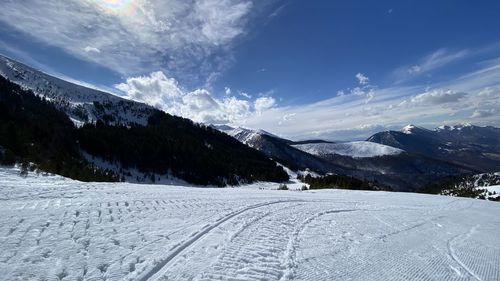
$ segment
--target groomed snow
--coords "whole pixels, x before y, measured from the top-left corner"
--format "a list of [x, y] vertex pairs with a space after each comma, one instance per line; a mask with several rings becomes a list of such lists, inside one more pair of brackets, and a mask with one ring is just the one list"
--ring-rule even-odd
[[321, 155], [336, 154], [358, 158], [374, 157], [378, 156], [391, 155], [396, 155], [404, 152], [403, 150], [389, 146], [371, 142], [363, 141], [354, 141], [356, 142], [336, 143], [315, 143], [295, 145], [293, 146], [301, 150], [314, 155]]
[[291, 191], [261, 190], [262, 185], [271, 188], [272, 184], [256, 184], [242, 188], [212, 189], [156, 185], [82, 183], [55, 176], [30, 176], [21, 179], [13, 169], [0, 168], [0, 280], [296, 280], [500, 280], [500, 221], [498, 217], [500, 206], [497, 202], [418, 194], [330, 190], [301, 192]]

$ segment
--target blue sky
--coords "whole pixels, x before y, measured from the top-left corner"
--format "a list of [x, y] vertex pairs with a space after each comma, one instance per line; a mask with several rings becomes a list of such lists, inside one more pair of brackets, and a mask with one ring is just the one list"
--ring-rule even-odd
[[265, 129], [285, 137], [295, 138], [360, 139], [380, 130], [399, 128], [409, 123], [430, 127], [467, 122], [483, 125], [500, 125], [500, 1], [331, 1], [169, 0], [122, 0], [44, 1], [7, 1], [0, 12], [0, 52], [57, 76], [92, 85], [122, 96], [151, 104], [168, 112], [190, 118], [198, 122], [223, 123]]

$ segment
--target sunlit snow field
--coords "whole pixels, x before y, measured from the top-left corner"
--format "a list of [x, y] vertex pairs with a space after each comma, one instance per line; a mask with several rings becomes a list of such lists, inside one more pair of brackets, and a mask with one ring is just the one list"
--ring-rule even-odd
[[276, 184], [256, 184], [242, 188], [219, 189], [153, 185], [82, 183], [55, 176], [30, 176], [22, 179], [14, 169], [0, 168], [0, 280], [290, 280], [500, 280], [500, 203], [469, 199], [402, 193], [327, 190], [319, 191], [275, 191]]

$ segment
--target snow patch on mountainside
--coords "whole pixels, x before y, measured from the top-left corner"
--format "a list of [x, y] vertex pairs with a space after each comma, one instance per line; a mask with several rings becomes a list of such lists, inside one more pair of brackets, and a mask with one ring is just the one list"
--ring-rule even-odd
[[4, 56], [0, 55], [0, 75], [25, 89], [33, 91], [37, 95], [45, 98], [56, 105], [60, 110], [64, 111], [77, 126], [81, 126], [83, 123], [94, 122], [97, 120], [103, 120], [109, 123], [116, 124], [124, 124], [133, 123], [146, 125], [153, 108], [147, 105], [124, 99], [115, 95], [98, 90], [75, 84], [52, 76], [15, 61]]
[[413, 125], [408, 125], [404, 127], [401, 129], [401, 133], [402, 132], [406, 134], [412, 134], [412, 130], [417, 127]]
[[473, 127], [473, 125], [469, 123], [465, 123], [461, 124], [449, 126], [447, 125], [442, 125], [433, 130], [438, 132], [442, 131], [456, 131], [454, 130], [460, 131], [465, 128], [469, 128]]
[[237, 139], [241, 142], [245, 144], [250, 144], [258, 138], [263, 135], [267, 135], [277, 138], [280, 138], [264, 130], [258, 129], [260, 130], [255, 130], [247, 128], [240, 127], [236, 127], [236, 128], [226, 125], [212, 125], [212, 127], [233, 137]]
[[467, 176], [456, 182], [443, 187], [440, 193], [441, 195], [456, 196], [462, 196], [472, 197], [491, 200], [497, 200], [500, 196], [500, 171], [495, 173], [486, 173]]
[[400, 132], [401, 132], [408, 135], [412, 135], [427, 134], [433, 131], [428, 129], [411, 124], [409, 124], [401, 129]]
[[381, 156], [388, 155], [396, 155], [404, 152], [403, 150], [389, 146], [365, 141], [354, 141], [356, 142], [336, 143], [312, 143], [308, 144], [292, 145], [295, 147], [308, 153], [315, 155], [321, 155], [336, 154], [358, 158], [364, 158]]
[[99, 157], [94, 156], [84, 151], [80, 152], [86, 161], [99, 168], [103, 170], [108, 170], [112, 172], [120, 177], [120, 181], [129, 183], [152, 184], [172, 185], [185, 186], [193, 186], [193, 184], [190, 184], [185, 181], [174, 176], [170, 173], [161, 174], [149, 172], [150, 173], [144, 173], [140, 171], [136, 168], [126, 168], [122, 166], [119, 162], [110, 162], [103, 159]]
[[486, 190], [491, 193], [496, 197], [500, 197], [500, 185], [491, 185], [493, 186], [489, 186], [485, 187]]

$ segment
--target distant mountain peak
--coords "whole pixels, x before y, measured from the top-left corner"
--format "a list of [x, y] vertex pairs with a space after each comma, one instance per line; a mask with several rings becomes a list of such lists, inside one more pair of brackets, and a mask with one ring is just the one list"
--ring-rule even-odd
[[405, 134], [415, 134], [419, 132], [428, 132], [429, 130], [425, 128], [421, 127], [411, 124], [409, 124], [401, 129], [400, 131]]
[[220, 125], [210, 125], [214, 128], [218, 130], [236, 138], [242, 142], [247, 144], [249, 141], [253, 140], [257, 137], [264, 135], [270, 136], [275, 138], [279, 138], [279, 137], [273, 134], [261, 129], [254, 129], [242, 127], [232, 127], [228, 125], [224, 124]]
[[416, 129], [416, 126], [412, 124], [408, 124], [410, 125], [407, 125], [401, 129], [401, 133], [402, 132], [406, 134], [412, 134], [412, 131], [415, 127]]
[[442, 125], [436, 128], [435, 131], [450, 131], [461, 130], [464, 128], [469, 128], [478, 127], [468, 123], [460, 123], [462, 124], [452, 125]]

